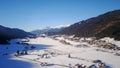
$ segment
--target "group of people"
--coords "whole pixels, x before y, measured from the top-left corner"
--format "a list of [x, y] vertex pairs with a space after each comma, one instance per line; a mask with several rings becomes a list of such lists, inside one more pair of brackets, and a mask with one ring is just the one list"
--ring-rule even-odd
[[112, 68], [112, 67], [105, 64], [106, 63], [100, 62], [102, 63], [91, 64], [93, 65], [87, 66], [83, 64], [75, 64], [73, 67], [70, 63], [69, 65], [69, 68]]
[[77, 65], [73, 66], [70, 64], [69, 63], [69, 68], [113, 68], [104, 64], [98, 65], [93, 64], [87, 67], [88, 66], [81, 64], [82, 65], [78, 64], [75, 64]]
[[28, 54], [28, 49], [32, 49], [37, 48], [34, 46], [32, 46], [29, 48], [29, 45], [26, 45], [22, 51], [18, 50], [16, 52], [15, 56], [24, 55]]
[[[75, 64], [73, 67], [70, 63], [69, 65], [69, 68], [113, 68], [110, 66], [106, 65], [106, 63], [105, 63], [100, 60], [94, 60], [93, 63], [96, 63], [89, 66], [87, 66], [83, 64]], [[69, 52], [68, 57], [68, 58], [72, 58]]]
[[28, 54], [27, 50], [22, 50], [21, 53], [18, 49], [15, 54], [15, 56], [26, 55]]
[[18, 50], [16, 51], [15, 56], [25, 55], [28, 54], [27, 49], [28, 51], [28, 46], [25, 46], [23, 50], [22, 51]]
[[69, 65], [69, 68], [113, 68], [110, 66], [106, 65], [106, 63], [105, 63], [100, 60], [94, 60], [93, 63], [95, 63], [89, 66], [87, 66], [83, 64], [75, 64], [73, 67], [70, 63]]
[[70, 63], [69, 65], [69, 68], [86, 68], [86, 65], [82, 64], [75, 64], [73, 67]]

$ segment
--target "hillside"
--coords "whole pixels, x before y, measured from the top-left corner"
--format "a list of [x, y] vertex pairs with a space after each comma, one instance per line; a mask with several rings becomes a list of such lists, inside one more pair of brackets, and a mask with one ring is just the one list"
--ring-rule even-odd
[[20, 29], [15, 28], [11, 28], [5, 27], [0, 25], [0, 43], [3, 44], [9, 43], [6, 41], [12, 39], [17, 38], [21, 38], [26, 37], [31, 35], [33, 35]]
[[60, 34], [73, 35], [77, 36], [78, 37], [92, 37], [96, 36], [97, 38], [108, 37], [112, 37], [118, 40], [120, 40], [120, 10], [114, 10], [116, 11], [111, 11], [104, 14], [100, 15], [96, 17], [91, 18], [86, 20], [81, 21], [70, 26], [71, 27], [66, 28], [60, 32]]

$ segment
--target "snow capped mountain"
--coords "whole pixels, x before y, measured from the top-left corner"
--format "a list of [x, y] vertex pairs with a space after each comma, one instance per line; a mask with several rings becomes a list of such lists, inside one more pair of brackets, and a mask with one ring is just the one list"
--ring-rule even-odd
[[65, 24], [67, 25], [62, 25], [51, 27], [49, 28], [58, 29], [68, 27], [71, 25], [69, 24]]
[[53, 33], [52, 34], [56, 32], [58, 32], [64, 29], [65, 28], [70, 26], [70, 24], [65, 24], [67, 25], [62, 25], [56, 26], [48, 27], [41, 29], [33, 30], [31, 33], [39, 35], [37, 34], [44, 34], [47, 33], [45, 34], [51, 33], [49, 34]]

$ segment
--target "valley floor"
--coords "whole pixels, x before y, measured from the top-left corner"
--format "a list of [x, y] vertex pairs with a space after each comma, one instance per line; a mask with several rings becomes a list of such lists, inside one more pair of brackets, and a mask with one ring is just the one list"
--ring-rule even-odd
[[[89, 66], [93, 64], [97, 65], [98, 64], [92, 62], [95, 60], [100, 60], [105, 63], [109, 66], [113, 68], [119, 68], [120, 66], [120, 56], [116, 56], [113, 51], [102, 51], [102, 47], [101, 50], [96, 50], [99, 48], [93, 47], [75, 47], [71, 45], [67, 45], [62, 43], [57, 40], [55, 40], [51, 38], [45, 37], [46, 38], [39, 37], [35, 39], [29, 39], [29, 42], [26, 42], [30, 45], [18, 44], [15, 43], [16, 40], [12, 40], [10, 45], [5, 45], [7, 46], [1, 45], [0, 48], [0, 68], [69, 68], [69, 65], [74, 66], [76, 65], [74, 64], [82, 64], [88, 67]], [[24, 46], [28, 46], [28, 54], [26, 55], [14, 56], [14, 55], [17, 50], [21, 51], [26, 47]], [[34, 46], [36, 47], [35, 49], [31, 49], [30, 46]], [[83, 44], [90, 45], [86, 43], [85, 43]], [[21, 41], [19, 40], [17, 40], [17, 41]], [[80, 42], [79, 44], [81, 44]]]

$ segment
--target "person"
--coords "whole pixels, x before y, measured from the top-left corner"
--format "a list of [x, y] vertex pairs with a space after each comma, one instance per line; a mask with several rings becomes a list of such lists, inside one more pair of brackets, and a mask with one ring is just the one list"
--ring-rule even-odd
[[69, 68], [73, 68], [71, 64], [69, 64]]
[[86, 68], [86, 65], [82, 64], [79, 68]]
[[31, 48], [32, 49], [36, 48], [36, 47], [32, 45]]
[[79, 64], [74, 65], [78, 67], [75, 68], [81, 68], [81, 65]]
[[97, 68], [96, 65], [92, 64], [94, 65], [89, 66], [89, 68]]
[[15, 56], [19, 56], [20, 54], [19, 50], [17, 50]]
[[25, 52], [26, 56], [28, 53], [26, 49]]
[[78, 68], [81, 68], [81, 66], [82, 65], [78, 64]]
[[71, 56], [72, 55], [68, 54], [68, 58], [71, 58]]
[[105, 68], [106, 64], [105, 63], [101, 63], [102, 67]]
[[24, 55], [24, 50], [22, 50], [21, 53], [21, 55]]

